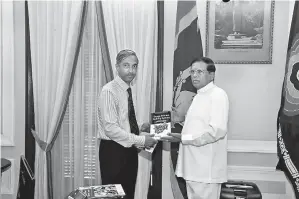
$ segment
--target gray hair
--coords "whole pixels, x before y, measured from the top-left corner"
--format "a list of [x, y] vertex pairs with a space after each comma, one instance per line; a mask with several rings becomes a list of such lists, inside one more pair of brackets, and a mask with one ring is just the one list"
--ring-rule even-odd
[[138, 58], [135, 52], [131, 50], [127, 49], [123, 50], [121, 50], [117, 55], [116, 60], [116, 64], [118, 64], [124, 59], [128, 57], [133, 55], [134, 56], [137, 58], [137, 63], [139, 62]]

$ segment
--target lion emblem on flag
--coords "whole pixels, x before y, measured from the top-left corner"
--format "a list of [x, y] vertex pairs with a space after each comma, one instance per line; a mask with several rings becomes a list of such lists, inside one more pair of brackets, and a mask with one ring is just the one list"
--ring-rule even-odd
[[283, 111], [285, 115], [290, 116], [292, 116], [299, 115], [299, 63], [299, 35], [297, 34], [294, 39], [294, 41], [291, 48], [288, 53], [290, 58], [289, 59], [286, 66], [286, 76], [284, 84], [284, 107]]

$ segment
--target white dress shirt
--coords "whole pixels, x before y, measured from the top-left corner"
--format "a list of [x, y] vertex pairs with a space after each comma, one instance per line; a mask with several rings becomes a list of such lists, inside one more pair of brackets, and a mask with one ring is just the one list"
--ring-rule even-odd
[[[137, 135], [131, 133], [128, 115], [128, 94], [127, 90], [129, 87], [118, 75], [115, 79], [105, 85], [102, 89], [101, 93], [99, 97], [98, 106], [98, 128], [99, 126], [98, 134], [98, 138], [106, 140], [113, 140], [118, 143], [125, 147], [130, 147], [135, 144], [138, 147], [144, 146], [145, 141], [145, 137]], [[135, 106], [135, 104], [133, 96], [133, 102]], [[136, 114], [136, 107], [135, 112]]]
[[221, 183], [227, 181], [227, 128], [229, 108], [229, 102], [228, 97], [225, 91], [215, 85], [212, 81], [204, 87], [198, 90], [187, 113], [184, 125], [182, 131], [182, 140], [180, 146], [177, 164], [176, 175], [190, 181], [209, 183]]

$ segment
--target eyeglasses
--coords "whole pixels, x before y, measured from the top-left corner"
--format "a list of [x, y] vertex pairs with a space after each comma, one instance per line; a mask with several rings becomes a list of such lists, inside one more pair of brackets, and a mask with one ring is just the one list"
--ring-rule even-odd
[[208, 70], [191, 70], [189, 71], [190, 75], [194, 75], [196, 73], [198, 75], [202, 75]]

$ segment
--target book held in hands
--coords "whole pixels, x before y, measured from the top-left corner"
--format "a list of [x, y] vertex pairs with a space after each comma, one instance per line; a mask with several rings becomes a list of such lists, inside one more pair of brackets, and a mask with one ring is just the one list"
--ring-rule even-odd
[[150, 134], [154, 134], [154, 138], [156, 139], [160, 139], [162, 137], [167, 137], [169, 132], [170, 134], [171, 132], [171, 112], [169, 111], [164, 111], [162, 112], [156, 112], [151, 114], [151, 121], [150, 130]]

